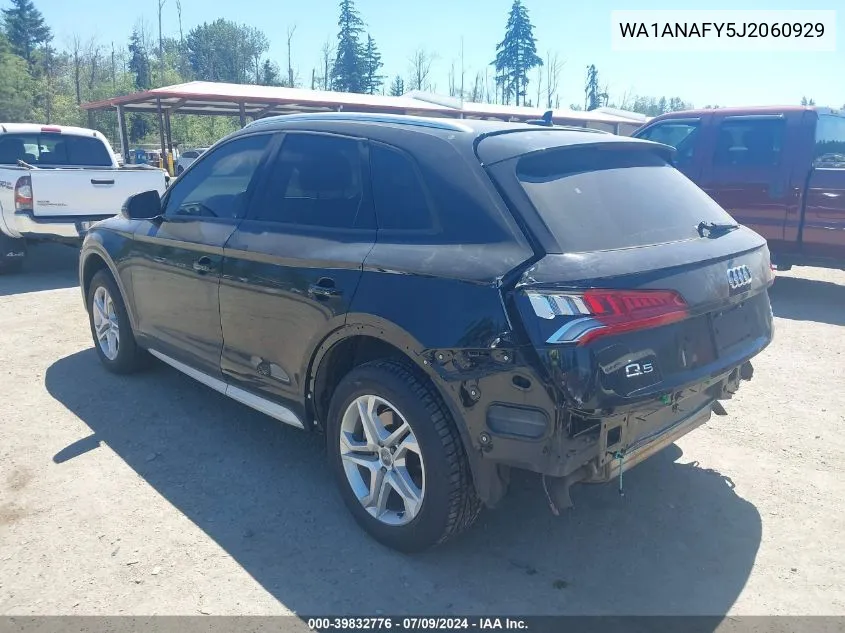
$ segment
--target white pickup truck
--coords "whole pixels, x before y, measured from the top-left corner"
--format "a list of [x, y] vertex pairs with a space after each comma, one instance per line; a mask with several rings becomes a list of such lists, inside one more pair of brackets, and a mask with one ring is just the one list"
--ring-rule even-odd
[[164, 170], [143, 165], [121, 167], [107, 139], [97, 131], [74, 127], [0, 123], [0, 273], [19, 270], [26, 255], [27, 242], [45, 240], [79, 244], [92, 223], [118, 214], [129, 195], [154, 189], [164, 194], [169, 177]]

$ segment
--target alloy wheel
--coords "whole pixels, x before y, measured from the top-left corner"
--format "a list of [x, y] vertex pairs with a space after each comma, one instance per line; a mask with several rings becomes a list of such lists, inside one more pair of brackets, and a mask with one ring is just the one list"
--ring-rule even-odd
[[395, 526], [405, 525], [413, 520], [421, 509], [425, 493], [425, 469], [422, 454], [412, 428], [396, 408], [383, 398], [373, 395], [361, 395], [351, 402], [343, 416], [340, 427], [340, 454], [348, 483], [359, 501], [369, 514], [384, 524]]
[[117, 358], [119, 351], [119, 325], [114, 302], [107, 289], [103, 286], [99, 286], [95, 291], [93, 298], [93, 320], [96, 338], [100, 349], [107, 359], [113, 361]]

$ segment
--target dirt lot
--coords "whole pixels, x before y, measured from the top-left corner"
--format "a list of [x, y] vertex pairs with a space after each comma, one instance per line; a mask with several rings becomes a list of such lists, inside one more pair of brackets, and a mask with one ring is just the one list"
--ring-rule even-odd
[[38, 247], [25, 275], [0, 278], [0, 384], [0, 614], [274, 614], [278, 613], [657, 614], [845, 614], [845, 514], [841, 508], [845, 493], [845, 273], [803, 268], [779, 276], [772, 293], [777, 323], [776, 341], [755, 363], [757, 375], [727, 407], [730, 416], [714, 420], [625, 476], [626, 496], [620, 499], [613, 485], [575, 490], [576, 508], [563, 518], [551, 517], [535, 477], [519, 477], [501, 509], [486, 512], [474, 530], [444, 547], [412, 558], [380, 548], [360, 531], [344, 509], [326, 469], [321, 441], [248, 410], [164, 366], [139, 376], [117, 378], [102, 370], [94, 354], [75, 277], [75, 252], [61, 247]]

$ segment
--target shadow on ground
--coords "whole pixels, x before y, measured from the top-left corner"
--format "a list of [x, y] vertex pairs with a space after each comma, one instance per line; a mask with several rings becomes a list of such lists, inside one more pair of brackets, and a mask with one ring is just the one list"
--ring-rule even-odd
[[832, 282], [796, 277], [778, 277], [769, 292], [775, 316], [793, 320], [804, 320], [837, 325], [845, 325], [845, 286]]
[[116, 377], [103, 371], [92, 348], [59, 360], [48, 369], [45, 383], [50, 393], [89, 426], [94, 433], [65, 448], [53, 459], [60, 464], [104, 442], [149, 484], [204, 531], [285, 606], [299, 613], [392, 614], [724, 614], [731, 607], [749, 577], [761, 539], [761, 519], [754, 506], [735, 494], [730, 478], [683, 461], [681, 450], [674, 445], [625, 475], [626, 496], [619, 498], [615, 485], [583, 487], [574, 491], [575, 509], [562, 517], [551, 516], [535, 476], [515, 476], [510, 495], [499, 509], [486, 512], [470, 532], [444, 546], [414, 557], [388, 551], [368, 538], [345, 510], [326, 466], [322, 438], [282, 425], [229, 400], [164, 366], [133, 377]]
[[30, 246], [22, 271], [18, 273], [0, 275], [0, 297], [19, 294], [79, 286], [78, 271], [79, 250], [73, 247], [55, 243], [45, 243]]

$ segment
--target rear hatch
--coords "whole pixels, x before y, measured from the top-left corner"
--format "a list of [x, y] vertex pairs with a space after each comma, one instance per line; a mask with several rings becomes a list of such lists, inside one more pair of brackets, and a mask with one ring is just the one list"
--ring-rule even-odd
[[732, 218], [687, 178], [667, 163], [666, 147], [609, 136], [562, 146], [560, 135], [512, 157], [501, 147], [484, 146], [497, 141], [495, 137], [480, 141], [478, 155], [500, 159], [485, 165], [525, 227], [532, 227], [540, 259], [507, 283], [506, 304], [537, 352], [549, 374], [571, 407], [588, 415], [607, 415], [615, 411], [662, 406], [660, 418], [666, 425], [713, 400], [710, 388], [768, 345], [772, 336], [772, 316], [767, 290], [773, 280], [766, 241], [750, 229], [735, 226]]

